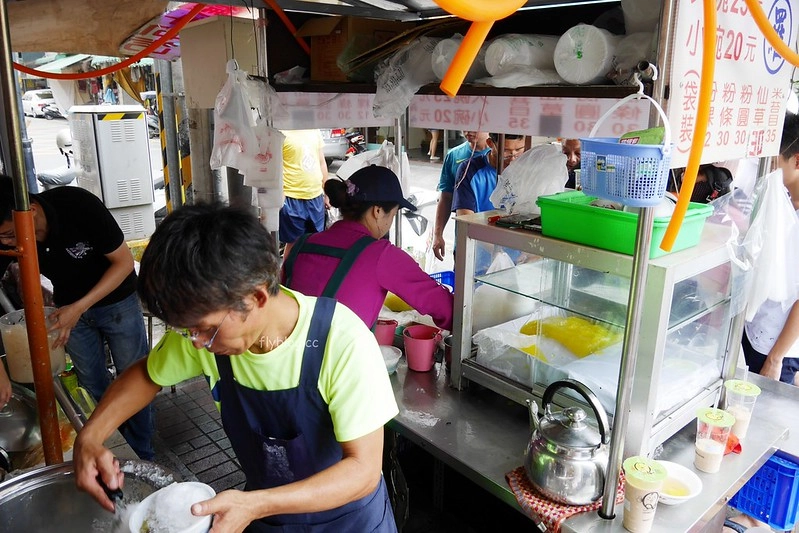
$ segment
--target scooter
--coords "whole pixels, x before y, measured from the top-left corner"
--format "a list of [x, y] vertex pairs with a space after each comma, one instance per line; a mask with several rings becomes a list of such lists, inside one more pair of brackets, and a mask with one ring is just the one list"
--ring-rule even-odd
[[147, 114], [146, 117], [148, 132], [148, 137], [152, 139], [160, 136], [160, 126], [158, 116], [153, 114]]
[[364, 135], [359, 132], [355, 131], [344, 135], [348, 142], [348, 147], [345, 153], [345, 158], [348, 158], [366, 151], [366, 144]]
[[45, 105], [42, 109], [44, 116], [47, 120], [52, 120], [58, 118], [66, 118], [57, 105], [53, 103]]
[[77, 176], [78, 170], [73, 164], [70, 156], [73, 156], [72, 139], [69, 128], [65, 128], [57, 133], [56, 138], [56, 143], [62, 155], [64, 155], [66, 160], [66, 166], [59, 167], [42, 171], [36, 174], [36, 178], [42, 186], [44, 190], [49, 190], [53, 188], [72, 184]]

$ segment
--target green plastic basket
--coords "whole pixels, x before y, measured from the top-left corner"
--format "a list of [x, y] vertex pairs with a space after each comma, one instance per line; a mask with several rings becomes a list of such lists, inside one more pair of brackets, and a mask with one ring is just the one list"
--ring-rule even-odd
[[[537, 203], [541, 209], [542, 229], [543, 235], [630, 255], [634, 253], [638, 214], [589, 205], [596, 197], [587, 195], [580, 191], [572, 191], [552, 195], [539, 197]], [[690, 203], [680, 230], [671, 252], [683, 250], [699, 243], [705, 221], [713, 212], [713, 207], [704, 204]], [[671, 217], [660, 217], [654, 219], [650, 252], [650, 259], [668, 254], [659, 247]]]

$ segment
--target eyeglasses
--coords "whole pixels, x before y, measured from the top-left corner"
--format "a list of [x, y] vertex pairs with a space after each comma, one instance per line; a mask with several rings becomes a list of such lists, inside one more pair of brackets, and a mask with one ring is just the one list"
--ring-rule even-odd
[[518, 148], [512, 149], [505, 149], [503, 152], [503, 156], [504, 160], [514, 160], [521, 156], [525, 151], [526, 148], [522, 146]]
[[207, 342], [203, 343], [202, 347], [206, 349], [210, 349], [222, 325], [231, 312], [229, 311], [215, 328], [209, 328], [203, 331], [192, 330], [187, 328], [173, 328], [174, 330], [185, 338], [189, 339], [193, 344], [199, 341], [201, 336], [208, 333], [212, 329], [214, 330]]

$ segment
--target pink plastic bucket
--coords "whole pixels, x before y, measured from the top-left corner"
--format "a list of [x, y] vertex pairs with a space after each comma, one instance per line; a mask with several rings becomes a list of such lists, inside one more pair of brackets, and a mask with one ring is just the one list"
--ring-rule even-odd
[[403, 332], [404, 344], [408, 367], [412, 370], [416, 371], [425, 372], [431, 370], [434, 364], [434, 355], [437, 344], [441, 339], [441, 330], [435, 327], [424, 325], [414, 325], [405, 328]]
[[396, 320], [388, 319], [378, 319], [374, 329], [374, 334], [379, 345], [393, 345], [395, 333], [398, 323]]

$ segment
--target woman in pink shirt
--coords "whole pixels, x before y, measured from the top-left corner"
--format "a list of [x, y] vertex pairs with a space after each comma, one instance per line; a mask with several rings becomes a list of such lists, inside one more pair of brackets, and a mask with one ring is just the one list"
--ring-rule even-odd
[[452, 330], [453, 296], [447, 289], [429, 277], [408, 254], [382, 237], [388, 233], [399, 207], [415, 210], [414, 206], [404, 199], [397, 176], [388, 168], [372, 165], [354, 172], [348, 180], [328, 179], [323, 187], [331, 205], [341, 210], [342, 219], [323, 232], [303, 236], [296, 243], [284, 263], [281, 280], [284, 285], [307, 295], [333, 297], [351, 309], [370, 327], [375, 324], [388, 291], [395, 294], [421, 313], [430, 315], [440, 328]]

